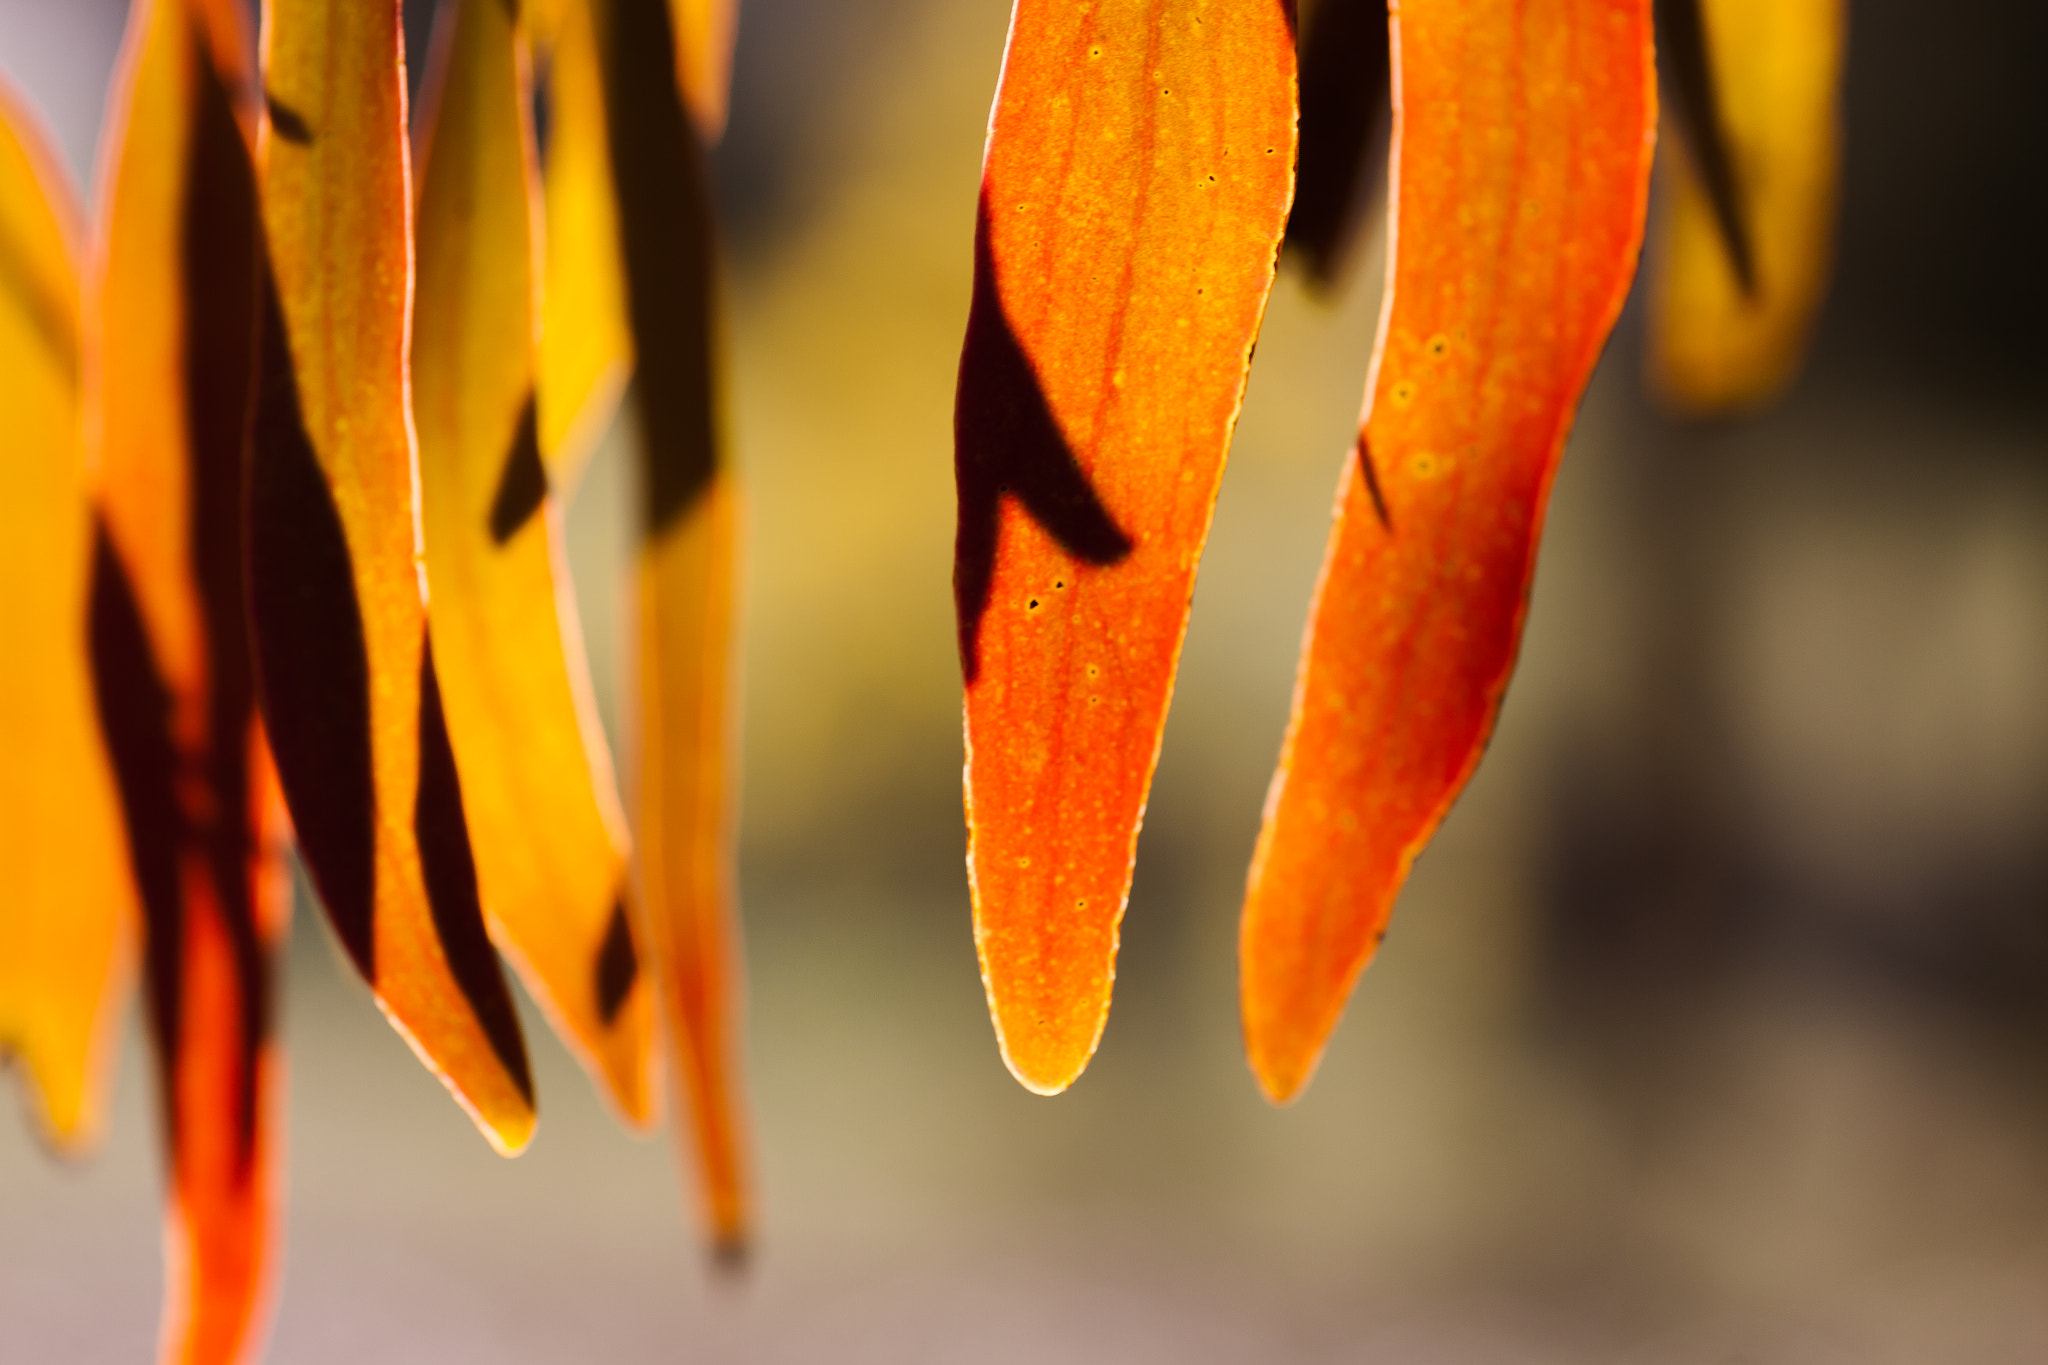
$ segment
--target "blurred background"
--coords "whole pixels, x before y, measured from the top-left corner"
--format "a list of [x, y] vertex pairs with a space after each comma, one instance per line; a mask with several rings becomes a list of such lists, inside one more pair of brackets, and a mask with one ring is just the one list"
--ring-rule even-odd
[[[1240, 1060], [1234, 920], [1378, 311], [1378, 241], [1329, 300], [1285, 273], [1274, 294], [1203, 571], [1125, 926], [1116, 1008], [1095, 1065], [1063, 1098], [1026, 1094], [998, 1060], [975, 967], [962, 856], [958, 682], [950, 607], [952, 378], [966, 310], [978, 159], [1007, 20], [1007, 0], [743, 0], [733, 122], [718, 163], [728, 233], [733, 432], [750, 493], [743, 883], [763, 1238], [750, 1276], [710, 1276], [670, 1142], [626, 1137], [530, 1010], [543, 1122], [527, 1156], [498, 1160], [380, 1017], [302, 893], [285, 994], [291, 1072], [289, 1246], [271, 1360], [283, 1363], [647, 1361], [1334, 1362], [2018, 1362], [2048, 1359], [2048, 138], [2048, 11], [2030, 0], [1857, 0], [1853, 13], [1839, 275], [1808, 376], [1781, 409], [1737, 425], [1678, 426], [1645, 403], [1633, 305], [1590, 391], [1559, 480], [1522, 660], [1488, 759], [1417, 871], [1313, 1088], [1289, 1111], [1267, 1108]], [[90, 1163], [52, 1164], [13, 1113], [0, 1117], [0, 1362], [140, 1362], [154, 1352], [160, 1180], [146, 1056], [132, 1024], [109, 1141]], [[100, 104], [126, 8], [117, 0], [0, 0], [0, 66], [43, 110], [81, 187], [91, 183]], [[616, 432], [568, 510], [573, 556], [600, 689], [615, 723], [629, 488]]]

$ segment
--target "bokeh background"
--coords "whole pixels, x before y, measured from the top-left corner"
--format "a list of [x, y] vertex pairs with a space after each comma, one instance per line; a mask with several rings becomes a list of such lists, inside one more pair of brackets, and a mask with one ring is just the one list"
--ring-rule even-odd
[[[1202, 575], [1125, 928], [1116, 1007], [1098, 1059], [1069, 1095], [1046, 1101], [1018, 1088], [998, 1061], [975, 969], [962, 858], [958, 681], [950, 618], [951, 382], [966, 308], [978, 157], [1008, 14], [1006, 0], [744, 0], [732, 128], [718, 159], [728, 238], [734, 435], [750, 493], [743, 883], [763, 1238], [751, 1275], [732, 1283], [707, 1273], [670, 1143], [626, 1137], [530, 1011], [543, 1108], [539, 1139], [517, 1162], [496, 1159], [381, 1018], [302, 893], [284, 1001], [291, 1062], [289, 1240], [272, 1360], [284, 1363], [660, 1361], [1317, 1362], [2028, 1362], [2048, 1359], [2048, 122], [2048, 11], [2029, 0], [1856, 0], [1840, 269], [1809, 375], [1781, 409], [1734, 426], [1674, 425], [1641, 397], [1634, 307], [1607, 349], [1560, 476], [1521, 666], [1486, 763], [1417, 871], [1312, 1090], [1291, 1110], [1268, 1109], [1241, 1063], [1235, 1020], [1234, 919], [1379, 304], [1377, 240], [1333, 298], [1314, 300], [1290, 273], [1276, 288]], [[110, 1140], [90, 1163], [50, 1163], [13, 1112], [0, 1117], [0, 1362], [141, 1362], [154, 1351], [160, 1182], [146, 1057], [131, 1023]], [[40, 104], [81, 186], [91, 185], [100, 104], [126, 7], [118, 0], [0, 0], [0, 67]], [[615, 432], [568, 511], [580, 600], [615, 739], [629, 483]]]

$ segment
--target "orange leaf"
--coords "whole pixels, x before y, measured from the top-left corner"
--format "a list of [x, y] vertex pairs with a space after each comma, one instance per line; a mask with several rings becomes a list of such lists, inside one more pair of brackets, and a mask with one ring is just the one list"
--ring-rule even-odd
[[485, 930], [460, 789], [427, 632], [407, 388], [411, 255], [403, 64], [397, 5], [359, 0], [267, 0], [263, 206], [273, 274], [264, 291], [264, 339], [250, 478], [252, 613], [265, 718], [305, 860], [339, 937], [391, 1020], [502, 1153], [518, 1152], [531, 1136], [535, 1114], [525, 1045], [502, 971]]
[[248, 108], [239, 122], [232, 92], [250, 90], [256, 63], [238, 6], [223, 0], [146, 0], [132, 9], [110, 117], [114, 161], [95, 277], [92, 407], [102, 524], [94, 594], [94, 648], [101, 715], [122, 791], [145, 918], [148, 1017], [159, 1068], [170, 1176], [163, 1356], [167, 1362], [210, 1365], [258, 1357], [275, 1277], [275, 1212], [281, 1187], [282, 1060], [275, 1034], [275, 961], [290, 917], [282, 808], [259, 722], [246, 621], [242, 546], [244, 446], [254, 389], [261, 248]]
[[0, 669], [0, 751], [6, 755], [0, 794], [0, 866], [7, 868], [8, 890], [0, 899], [0, 1054], [18, 1057], [45, 1138], [66, 1149], [95, 1139], [103, 1118], [111, 1047], [131, 970], [137, 914], [118, 796], [93, 709], [87, 622], [93, 532], [80, 436], [80, 366], [77, 214], [55, 160], [19, 97], [0, 84], [0, 235], [9, 267], [0, 277], [0, 400], [6, 412], [8, 491], [0, 500], [0, 639], [7, 640], [8, 664]]
[[1357, 976], [1376, 948], [1406, 872], [1477, 763], [1513, 666], [1548, 492], [1582, 390], [1626, 295], [1638, 252], [1656, 118], [1648, 0], [1403, 0], [1394, 27], [1395, 184], [1389, 293], [1362, 432], [1347, 462], [1288, 731], [1252, 867], [1241, 932], [1243, 1018], [1252, 1068], [1269, 1097], [1285, 1102], [1305, 1084]]
[[556, 1027], [628, 1120], [642, 1125], [651, 1117], [648, 1073], [654, 1017], [624, 903], [625, 825], [584, 665], [555, 501], [540, 457], [534, 399], [538, 206], [526, 112], [530, 97], [526, 44], [507, 8], [490, 0], [466, 0], [445, 12], [454, 29], [441, 44], [422, 167], [412, 370], [434, 652], [476, 853], [478, 884], [492, 931]]
[[1289, 7], [1276, 0], [1118, 0], [1093, 6], [1018, 0], [986, 154], [977, 233], [976, 275], [955, 411], [960, 516], [954, 575], [966, 693], [966, 795], [977, 946], [1000, 1047], [1008, 1067], [1028, 1089], [1056, 1094], [1083, 1071], [1104, 1028], [1140, 819], [1158, 751], [1194, 580], [1288, 209], [1294, 156], [1294, 56]]
[[686, 104], [705, 144], [715, 143], [723, 132], [728, 112], [732, 51], [736, 34], [737, 0], [669, 0], [672, 27], [676, 35], [677, 78]]
[[739, 1073], [739, 944], [732, 903], [734, 595], [739, 494], [723, 453], [717, 376], [715, 244], [705, 157], [676, 83], [673, 33], [665, 0], [601, 0], [597, 11], [622, 259], [635, 354], [642, 486], [647, 505], [639, 572], [640, 763], [638, 840], [647, 937], [662, 990], [672, 1068], [689, 1105], [708, 1221], [720, 1256], [742, 1254], [751, 1222]]
[[1674, 20], [1674, 66], [1690, 55], [1700, 89], [1685, 112], [1691, 147], [1674, 139], [1653, 262], [1648, 359], [1652, 386], [1672, 407], [1698, 415], [1723, 414], [1766, 404], [1796, 377], [1826, 289], [1831, 260], [1840, 134], [1837, 102], [1847, 21], [1845, 0], [1690, 0], [1668, 7]]

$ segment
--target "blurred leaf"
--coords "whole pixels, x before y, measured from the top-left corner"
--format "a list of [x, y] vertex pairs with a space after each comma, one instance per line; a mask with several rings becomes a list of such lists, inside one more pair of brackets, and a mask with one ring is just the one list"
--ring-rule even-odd
[[466, 0], [443, 13], [453, 32], [438, 48], [445, 65], [433, 75], [421, 171], [412, 370], [434, 652], [477, 860], [478, 886], [492, 930], [556, 1028], [628, 1121], [643, 1126], [651, 1117], [652, 989], [645, 987], [624, 905], [627, 840], [609, 757], [597, 719], [567, 576], [559, 514], [539, 453], [534, 406], [537, 196], [527, 116], [530, 93], [526, 43], [504, 5]]
[[[1847, 22], [1845, 0], [1683, 0], [1661, 8], [1691, 20], [1668, 28], [1687, 42], [1672, 48], [1674, 74], [1697, 66], [1710, 95], [1678, 102], [1683, 141], [1674, 138], [1653, 263], [1648, 360], [1652, 388], [1673, 408], [1697, 415], [1723, 414], [1758, 407], [1780, 394], [1798, 374], [1827, 286], [1831, 263], [1840, 141], [1838, 103]], [[1676, 93], [1689, 84], [1674, 77]]]
[[537, 388], [539, 443], [552, 485], [567, 493], [611, 421], [632, 364], [632, 338], [627, 313], [602, 76], [592, 10], [587, 0], [553, 0], [536, 27], [536, 45], [545, 53], [548, 135], [545, 150], [545, 286]]
[[246, 617], [242, 526], [244, 451], [254, 387], [261, 244], [250, 142], [258, 112], [233, 106], [253, 88], [254, 49], [238, 6], [223, 0], [145, 0], [131, 10], [124, 58], [109, 105], [113, 164], [91, 315], [96, 358], [91, 395], [102, 526], [93, 599], [93, 641], [101, 713], [123, 796], [145, 919], [145, 980], [170, 1165], [164, 1359], [206, 1365], [259, 1357], [276, 1276], [275, 1218], [281, 1190], [283, 1060], [275, 1032], [275, 960], [290, 921], [283, 807], [258, 718]]
[[78, 217], [54, 155], [18, 94], [0, 84], [0, 402], [6, 412], [9, 491], [0, 501], [0, 637], [7, 641], [8, 665], [0, 668], [0, 752], [5, 754], [0, 800], [0, 860], [9, 883], [0, 901], [0, 1052], [18, 1057], [46, 1139], [71, 1150], [96, 1140], [104, 1117], [108, 1064], [132, 966], [137, 913], [116, 787], [94, 714], [86, 630], [93, 529], [80, 439]]
[[723, 132], [728, 112], [732, 53], [736, 32], [738, 0], [669, 0], [672, 27], [676, 35], [677, 78], [686, 104], [705, 144], [715, 143]]
[[702, 144], [676, 82], [678, 44], [691, 34], [672, 32], [666, 0], [600, 0], [596, 10], [628, 313], [634, 342], [644, 528], [638, 576], [640, 753], [637, 832], [644, 927], [662, 992], [670, 1060], [688, 1107], [710, 1232], [721, 1259], [743, 1255], [752, 1222], [740, 1075], [740, 951], [733, 903], [735, 608], [739, 496], [723, 447], [713, 211]]

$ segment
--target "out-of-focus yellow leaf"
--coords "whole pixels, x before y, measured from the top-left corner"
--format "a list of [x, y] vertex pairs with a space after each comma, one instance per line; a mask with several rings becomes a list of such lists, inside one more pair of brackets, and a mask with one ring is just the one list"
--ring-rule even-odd
[[267, 0], [264, 86], [269, 112], [262, 202], [275, 283], [265, 291], [264, 345], [250, 476], [252, 611], [266, 722], [304, 857], [336, 931], [392, 1021], [503, 1153], [517, 1152], [530, 1139], [535, 1113], [525, 1045], [502, 971], [484, 926], [460, 788], [427, 631], [407, 387], [411, 246], [402, 44], [396, 5], [375, 0]]
[[627, 317], [602, 80], [591, 11], [585, 0], [553, 0], [535, 26], [545, 37], [549, 131], [544, 170], [545, 234], [545, 288], [537, 392], [540, 448], [554, 487], [567, 493], [611, 420], [632, 365], [632, 338]]
[[7, 495], [0, 498], [0, 632], [9, 662], [0, 671], [0, 860], [7, 873], [0, 899], [0, 1054], [20, 1061], [45, 1137], [61, 1147], [80, 1147], [96, 1137], [103, 1117], [109, 1046], [131, 968], [137, 915], [117, 793], [94, 714], [86, 621], [93, 534], [80, 438], [80, 366], [76, 212], [55, 161], [19, 96], [0, 84], [0, 407], [6, 414]]
[[[538, 405], [540, 448], [556, 489], [568, 490], [611, 421], [632, 366], [632, 335], [626, 312], [605, 104], [591, 0], [538, 0], [529, 7], [529, 27], [542, 60], [550, 136], [544, 153], [545, 243], [545, 324], [541, 337]], [[732, 45], [736, 29], [737, 0], [670, 0], [679, 77], [691, 115], [705, 143], [717, 141], [726, 122]]]
[[142, 0], [133, 7], [110, 114], [112, 166], [89, 316], [95, 361], [89, 398], [104, 536], [96, 566], [93, 635], [101, 715], [122, 792], [144, 912], [149, 1024], [155, 1037], [169, 1165], [163, 1359], [188, 1365], [220, 1365], [259, 1357], [273, 1284], [282, 1138], [282, 1062], [275, 1034], [274, 963], [290, 917], [282, 806], [259, 722], [245, 616], [242, 497], [245, 441], [253, 391], [261, 246], [252, 155], [254, 47], [234, 0]]
[[672, 24], [676, 37], [677, 77], [688, 108], [705, 143], [715, 143], [723, 132], [728, 114], [732, 53], [735, 38], [738, 0], [669, 0]]
[[476, 854], [479, 888], [494, 934], [560, 1033], [631, 1122], [649, 1121], [653, 991], [636, 950], [624, 899], [625, 825], [588, 682], [562, 547], [558, 505], [550, 493], [537, 439], [534, 402], [537, 205], [526, 110], [530, 91], [526, 44], [506, 8], [494, 0], [456, 0], [435, 88], [421, 170], [412, 380], [435, 657]]
[[1379, 178], [1386, 161], [1389, 129], [1389, 18], [1387, 0], [1313, 0], [1300, 6], [1299, 39], [1300, 121], [1296, 185], [1284, 241], [1316, 288], [1329, 291], [1342, 278], [1358, 240], [1369, 190]]
[[[1799, 371], [1830, 274], [1840, 140], [1838, 103], [1846, 20], [1846, 0], [1695, 0], [1711, 107], [1691, 111], [1692, 143], [1674, 137], [1653, 265], [1648, 365], [1653, 388], [1674, 408], [1702, 416], [1757, 407], [1781, 393]], [[1700, 140], [1717, 132], [1724, 146], [1731, 201], [1722, 211], [1735, 215], [1742, 248], [1729, 239], [1701, 173]], [[1747, 252], [1752, 279], [1742, 280], [1736, 250]]]
[[742, 1254], [751, 1231], [739, 1027], [744, 1002], [738, 934], [733, 922], [734, 610], [741, 504], [730, 474], [720, 475], [672, 527], [643, 550], [638, 577], [642, 752], [639, 779], [640, 854], [649, 941], [663, 988], [670, 1060], [680, 1098], [678, 1128], [688, 1123], [713, 1244], [722, 1257]]
[[645, 528], [639, 575], [640, 739], [637, 841], [647, 938], [662, 991], [671, 1065], [689, 1106], [708, 1222], [719, 1254], [736, 1257], [745, 1246], [750, 1220], [739, 1072], [739, 945], [732, 902], [734, 590], [739, 499], [723, 451], [718, 377], [715, 237], [703, 149], [676, 82], [675, 42], [665, 0], [601, 0], [596, 9], [629, 318], [634, 339]]

